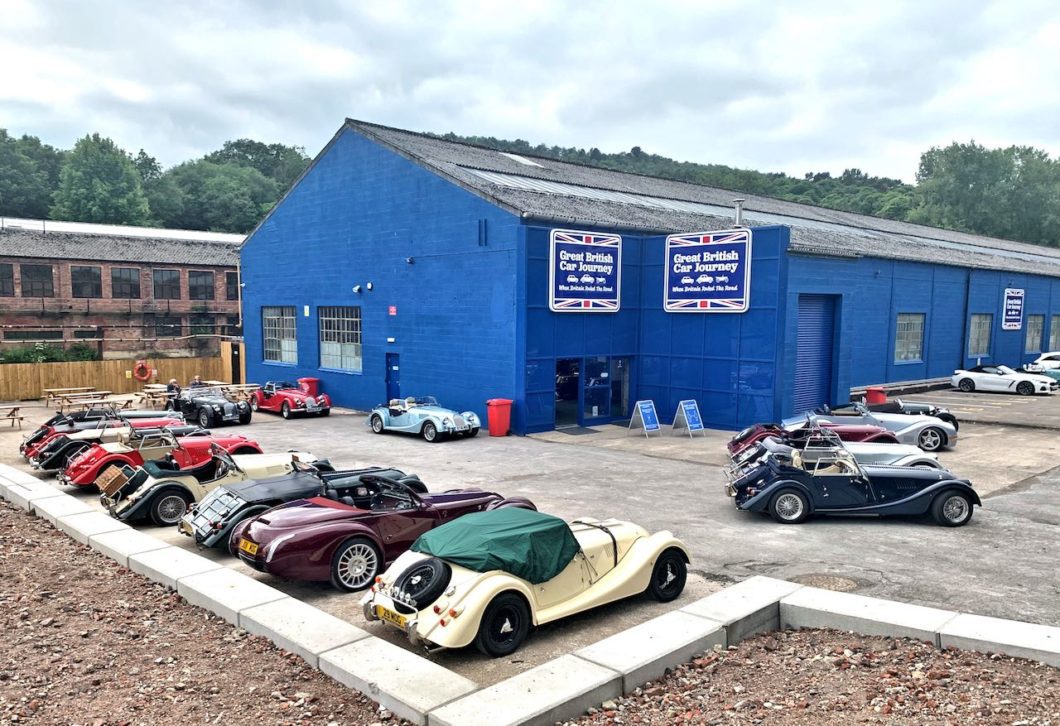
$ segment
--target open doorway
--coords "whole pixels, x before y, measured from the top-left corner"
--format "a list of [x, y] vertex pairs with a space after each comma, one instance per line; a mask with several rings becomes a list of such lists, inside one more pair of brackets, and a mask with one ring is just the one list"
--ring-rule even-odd
[[555, 424], [557, 428], [579, 425], [578, 415], [579, 401], [581, 359], [559, 359], [556, 364], [555, 391]]

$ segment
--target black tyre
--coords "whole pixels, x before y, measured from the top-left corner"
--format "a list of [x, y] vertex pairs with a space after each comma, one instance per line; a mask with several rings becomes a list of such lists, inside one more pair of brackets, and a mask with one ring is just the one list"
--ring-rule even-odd
[[480, 429], [477, 427], [473, 427], [465, 433], [465, 436], [469, 438], [474, 437], [478, 434]]
[[774, 495], [769, 505], [769, 514], [777, 522], [785, 524], [795, 524], [803, 522], [809, 516], [809, 506], [805, 495], [794, 489], [785, 489]]
[[243, 446], [231, 452], [234, 455], [241, 455], [254, 454], [261, 453], [256, 449], [249, 446]]
[[331, 410], [329, 409], [325, 409], [321, 411], [319, 415], [323, 417], [329, 416]]
[[936, 522], [942, 526], [953, 527], [963, 526], [969, 522], [972, 516], [973, 508], [972, 502], [966, 494], [956, 490], [947, 490], [936, 496], [931, 505], [931, 513]]
[[505, 592], [496, 596], [487, 607], [483, 615], [475, 641], [476, 648], [485, 654], [495, 658], [509, 655], [519, 648], [526, 638], [530, 627], [530, 612], [523, 597], [513, 592]]
[[285, 401], [281, 406], [281, 416], [285, 419], [291, 419], [291, 410], [289, 404]]
[[377, 434], [382, 434], [385, 429], [382, 419], [378, 414], [374, 414], [371, 418], [370, 423], [373, 432]]
[[421, 434], [425, 441], [431, 443], [435, 443], [439, 441], [441, 437], [439, 436], [437, 428], [432, 422], [428, 421], [423, 426], [421, 430]]
[[435, 557], [431, 557], [420, 561], [405, 570], [395, 581], [395, 587], [407, 594], [417, 608], [422, 609], [439, 598], [448, 586], [452, 576], [451, 568], [447, 563]]
[[1016, 390], [1019, 395], [1024, 396], [1029, 396], [1034, 394], [1035, 388], [1033, 384], [1027, 381], [1022, 381], [1017, 385]]
[[155, 496], [150, 504], [150, 518], [157, 526], [175, 526], [182, 518], [192, 500], [192, 496], [184, 491], [169, 489]]
[[382, 567], [382, 558], [377, 546], [366, 538], [356, 537], [345, 541], [337, 550], [332, 558], [331, 571], [331, 583], [338, 590], [348, 592], [363, 590], [371, 585]]
[[251, 410], [255, 412], [259, 410], [258, 400], [256, 396], [252, 396], [250, 400], [250, 406]]
[[248, 411], [240, 415], [239, 420], [240, 425], [248, 425], [251, 421], [252, 417], [252, 413], [249, 409]]
[[682, 592], [686, 582], [687, 574], [687, 567], [684, 557], [678, 549], [668, 549], [658, 557], [653, 568], [651, 579], [647, 591], [652, 597], [660, 602], [670, 602], [677, 598]]
[[197, 419], [200, 426], [205, 429], [210, 428], [213, 422], [213, 415], [206, 409], [200, 409]]
[[962, 378], [958, 383], [958, 387], [961, 391], [966, 392], [973, 392], [975, 389], [975, 384], [973, 380], [969, 378]]
[[917, 441], [919, 448], [925, 451], [932, 452], [940, 450], [946, 445], [947, 439], [946, 434], [941, 430], [936, 427], [927, 427], [919, 433]]

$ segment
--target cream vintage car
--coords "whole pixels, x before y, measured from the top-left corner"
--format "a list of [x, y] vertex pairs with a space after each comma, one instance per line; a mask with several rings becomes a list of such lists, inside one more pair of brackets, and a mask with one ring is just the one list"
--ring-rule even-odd
[[615, 520], [582, 519], [567, 523], [556, 517], [531, 510], [511, 508], [468, 514], [425, 533], [381, 575], [361, 602], [364, 615], [370, 621], [380, 620], [405, 632], [411, 642], [432, 649], [474, 646], [491, 657], [512, 654], [524, 641], [531, 628], [644, 592], [665, 603], [678, 597], [684, 589], [689, 559], [686, 547], [667, 530], [652, 534], [634, 523]]
[[323, 471], [332, 470], [329, 463], [305, 452], [233, 455], [216, 445], [211, 448], [210, 461], [190, 469], [179, 469], [170, 461], [149, 461], [140, 467], [123, 466], [110, 468], [100, 480], [101, 502], [110, 514], [119, 520], [132, 520], [148, 518], [159, 526], [177, 525], [191, 503], [200, 501], [207, 494], [220, 486], [250, 479], [258, 480], [281, 476], [293, 472], [296, 461], [311, 464]]

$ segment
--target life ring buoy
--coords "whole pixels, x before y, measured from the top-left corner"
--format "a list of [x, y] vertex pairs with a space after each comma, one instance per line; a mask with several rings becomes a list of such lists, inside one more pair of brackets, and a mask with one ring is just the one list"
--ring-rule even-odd
[[151, 376], [151, 370], [146, 361], [144, 360], [137, 360], [133, 369], [133, 377], [142, 382], [147, 382]]

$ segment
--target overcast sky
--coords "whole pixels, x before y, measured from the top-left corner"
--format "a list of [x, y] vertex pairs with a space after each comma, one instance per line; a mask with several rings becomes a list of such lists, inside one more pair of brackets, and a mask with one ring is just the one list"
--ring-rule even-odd
[[167, 166], [217, 149], [225, 140], [244, 137], [304, 146], [314, 156], [347, 117], [420, 131], [453, 132], [621, 152], [634, 146], [679, 159], [795, 174], [858, 167], [869, 173], [913, 180], [922, 150], [970, 138], [989, 146], [1032, 145], [1060, 154], [1060, 4], [1048, 1], [982, 2], [959, 0], [789, 3], [718, 0], [675, 2], [538, 2], [417, 2], [261, 1], [163, 2], [0, 0], [0, 127], [66, 148], [86, 132], [99, 131], [133, 153], [142, 147]]

